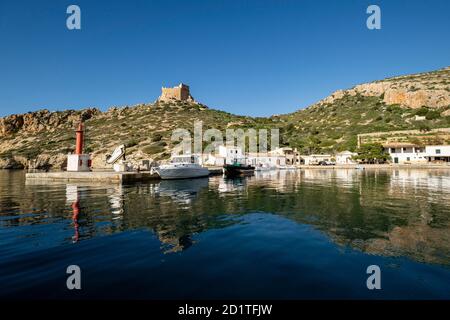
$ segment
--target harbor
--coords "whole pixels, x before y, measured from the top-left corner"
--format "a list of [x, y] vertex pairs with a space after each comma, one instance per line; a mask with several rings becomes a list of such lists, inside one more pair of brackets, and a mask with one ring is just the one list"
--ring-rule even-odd
[[[65, 171], [26, 172], [26, 180], [45, 183], [49, 181], [70, 182], [96, 182], [120, 184], [125, 184], [164, 179], [183, 179], [196, 178], [223, 174], [230, 177], [253, 175], [255, 171], [262, 172], [277, 170], [324, 169], [351, 169], [355, 170], [376, 169], [444, 169], [450, 167], [450, 162], [446, 161], [395, 162], [375, 163], [358, 163], [352, 159], [357, 153], [342, 152], [334, 156], [326, 155], [301, 156], [295, 149], [285, 147], [277, 149], [266, 154], [245, 154], [242, 149], [238, 147], [220, 146], [218, 155], [206, 154], [172, 155], [170, 162], [163, 164], [154, 163], [150, 160], [144, 160], [139, 164], [133, 164], [126, 159], [126, 145], [119, 145], [110, 156], [105, 159], [105, 164], [113, 167], [109, 169], [93, 169], [91, 155], [84, 153], [85, 128], [81, 121], [77, 127], [75, 133], [76, 137], [75, 152], [67, 155], [67, 167]], [[445, 152], [449, 152], [448, 147], [444, 146]], [[403, 147], [401, 154], [407, 150]]]
[[[5, 1], [1, 2], [0, 31], [3, 48], [0, 99], [0, 301], [15, 315], [23, 309], [63, 316], [55, 306], [67, 305], [66, 313], [95, 316], [95, 308], [104, 319], [108, 311], [125, 318], [141, 307], [146, 317], [168, 319], [286, 319], [324, 312], [363, 315], [366, 310], [387, 314], [380, 300], [409, 301], [412, 306], [400, 304], [401, 311], [420, 309], [430, 314], [435, 305], [422, 306], [418, 301], [450, 300], [450, 46], [448, 41], [450, 0], [378, 1], [188, 1]], [[352, 304], [364, 304], [360, 313]]]

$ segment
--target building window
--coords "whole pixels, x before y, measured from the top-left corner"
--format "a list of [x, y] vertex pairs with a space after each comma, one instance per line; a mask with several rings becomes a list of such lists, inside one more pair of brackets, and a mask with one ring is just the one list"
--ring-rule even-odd
[[440, 149], [436, 149], [436, 154], [441, 154], [441, 150]]
[[410, 161], [410, 157], [407, 157], [407, 161]]

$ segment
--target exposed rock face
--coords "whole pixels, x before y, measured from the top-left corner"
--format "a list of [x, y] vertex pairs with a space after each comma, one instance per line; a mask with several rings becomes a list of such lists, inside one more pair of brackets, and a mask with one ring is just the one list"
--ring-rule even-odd
[[14, 158], [0, 158], [0, 169], [22, 169], [25, 167], [23, 163], [19, 161], [18, 161]]
[[43, 169], [51, 168], [56, 169], [62, 169], [66, 167], [67, 165], [67, 155], [61, 154], [54, 155], [44, 154], [39, 154], [36, 159], [32, 160], [28, 160], [26, 164], [26, 168]]
[[[51, 112], [47, 109], [21, 114], [11, 115], [0, 119], [0, 169], [15, 169], [32, 168], [41, 169], [52, 168], [59, 169], [66, 166], [66, 153], [51, 154], [41, 153], [42, 142], [34, 142], [34, 137], [38, 136], [43, 132], [54, 132], [63, 128], [74, 128], [79, 121], [85, 121], [101, 114], [98, 109], [92, 108], [79, 111], [70, 110], [59, 112]], [[23, 148], [27, 144], [39, 152], [29, 155], [28, 157], [17, 155], [17, 148]]]
[[100, 113], [99, 109], [93, 108], [80, 111], [71, 110], [60, 112], [51, 112], [45, 109], [24, 114], [11, 115], [0, 119], [0, 137], [3, 136], [9, 135], [16, 132], [21, 131], [34, 133], [46, 130], [51, 131], [61, 126], [73, 126], [81, 120], [84, 121], [91, 118], [95, 115]]
[[427, 106], [433, 108], [445, 107], [450, 105], [450, 67], [448, 67], [437, 71], [407, 76], [397, 77], [375, 82], [362, 84], [358, 85], [353, 88], [346, 90], [338, 90], [328, 97], [320, 101], [319, 104], [324, 103], [332, 103], [336, 100], [341, 98], [346, 94], [353, 96], [357, 94], [365, 96], [383, 96], [383, 101], [388, 105], [397, 104], [404, 107], [415, 108], [419, 108], [423, 106]]

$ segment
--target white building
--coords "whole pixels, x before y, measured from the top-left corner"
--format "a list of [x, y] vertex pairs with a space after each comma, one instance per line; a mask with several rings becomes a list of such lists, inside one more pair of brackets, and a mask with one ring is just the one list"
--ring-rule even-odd
[[390, 154], [392, 163], [397, 164], [421, 163], [425, 163], [429, 160], [427, 160], [424, 147], [419, 146], [409, 143], [392, 143], [383, 145], [385, 151]]
[[336, 154], [335, 158], [336, 160], [336, 164], [353, 164], [357, 163], [356, 161], [352, 160], [352, 157], [357, 155], [357, 153], [351, 152], [346, 150]]
[[301, 163], [307, 165], [317, 165], [322, 161], [331, 162], [332, 158], [333, 158], [331, 155], [327, 154], [321, 155], [323, 154], [314, 154], [310, 155], [302, 155], [301, 158]]
[[233, 147], [220, 145], [218, 149], [218, 154], [203, 154], [202, 159], [203, 157], [203, 164], [211, 166], [222, 166], [226, 164], [231, 164], [237, 161], [240, 162], [244, 162], [245, 158], [240, 147]]
[[435, 146], [426, 146], [425, 149], [425, 155], [428, 161], [431, 162], [443, 162], [450, 163], [450, 145], [437, 145]]
[[281, 166], [285, 166], [287, 161], [285, 156], [273, 154], [269, 152], [270, 153], [249, 153], [247, 159], [247, 163], [253, 166], [258, 166], [263, 165], [271, 167]]
[[242, 150], [240, 147], [230, 146], [225, 146], [221, 145], [220, 147], [219, 145], [219, 157], [223, 158], [225, 164], [232, 164], [237, 161], [238, 162], [243, 162], [245, 158], [243, 154]]
[[426, 163], [433, 162], [440, 163], [450, 162], [450, 145], [419, 146], [413, 144], [407, 143], [393, 143], [384, 145], [385, 150], [389, 153], [391, 157], [391, 161], [395, 164], [413, 164]]
[[295, 149], [288, 147], [282, 147], [268, 152], [272, 156], [277, 156], [282, 157], [286, 160], [284, 165], [296, 165], [300, 164], [300, 157], [299, 153], [295, 147]]

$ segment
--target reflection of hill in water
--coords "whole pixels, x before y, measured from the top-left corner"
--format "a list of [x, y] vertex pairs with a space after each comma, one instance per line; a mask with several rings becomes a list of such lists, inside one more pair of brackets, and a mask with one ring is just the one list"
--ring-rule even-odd
[[[254, 212], [267, 212], [284, 216], [301, 223], [311, 224], [328, 235], [334, 242], [374, 254], [407, 256], [415, 260], [450, 265], [450, 171], [392, 170], [315, 170], [262, 172], [249, 178], [225, 180], [221, 176], [208, 179], [169, 181], [128, 186], [76, 186], [80, 205], [80, 214], [78, 220], [80, 227], [80, 240], [131, 229], [147, 228], [155, 232], [163, 244], [163, 251], [177, 251], [189, 248], [193, 242], [193, 235], [214, 228], [220, 228], [239, 223], [239, 219], [228, 219], [230, 214], [244, 214]], [[67, 185], [23, 186], [2, 177], [2, 197], [0, 201], [0, 213], [10, 218], [1, 220], [2, 226], [10, 227], [32, 224], [46, 224], [64, 219], [66, 232], [60, 241], [67, 241], [73, 224], [69, 218], [72, 214], [73, 188], [69, 193]], [[12, 186], [6, 195], [3, 184]]]

